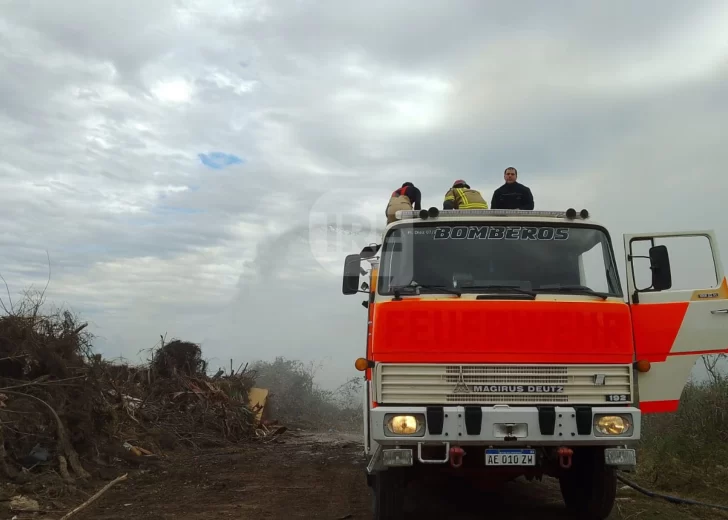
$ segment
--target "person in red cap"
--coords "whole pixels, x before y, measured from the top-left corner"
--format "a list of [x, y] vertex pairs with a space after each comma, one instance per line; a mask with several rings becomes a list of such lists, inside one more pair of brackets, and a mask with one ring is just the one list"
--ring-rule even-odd
[[411, 182], [404, 182], [402, 187], [394, 191], [391, 196], [385, 212], [387, 219], [387, 224], [393, 223], [396, 219], [396, 211], [403, 210], [412, 210], [414, 205], [414, 210], [420, 211], [421, 207], [421, 191]]
[[488, 204], [482, 196], [479, 191], [473, 189], [463, 180], [456, 180], [453, 184], [452, 188], [445, 195], [443, 206], [443, 210], [456, 209], [488, 209]]

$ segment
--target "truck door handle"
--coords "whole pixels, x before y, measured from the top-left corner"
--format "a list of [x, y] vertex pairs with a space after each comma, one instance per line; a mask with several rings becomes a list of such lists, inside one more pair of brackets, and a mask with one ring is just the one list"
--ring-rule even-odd
[[716, 310], [712, 310], [711, 313], [712, 314], [728, 314], [728, 309], [720, 309]]

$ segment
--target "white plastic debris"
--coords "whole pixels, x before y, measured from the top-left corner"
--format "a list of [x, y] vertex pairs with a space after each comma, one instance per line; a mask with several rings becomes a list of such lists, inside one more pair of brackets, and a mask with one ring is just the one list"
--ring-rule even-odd
[[10, 507], [11, 511], [22, 512], [39, 512], [40, 508], [39, 504], [36, 500], [30, 499], [21, 495], [19, 495], [12, 498], [10, 502]]

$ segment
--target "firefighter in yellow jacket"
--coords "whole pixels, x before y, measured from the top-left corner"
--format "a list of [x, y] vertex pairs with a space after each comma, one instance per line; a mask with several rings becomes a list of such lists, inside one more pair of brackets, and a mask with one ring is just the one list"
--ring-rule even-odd
[[482, 196], [479, 191], [473, 189], [463, 180], [456, 180], [453, 184], [452, 188], [445, 195], [443, 206], [443, 210], [458, 209], [488, 209], [487, 203]]
[[415, 210], [419, 211], [421, 208], [421, 193], [419, 189], [415, 187], [413, 183], [409, 182], [404, 182], [402, 187], [394, 191], [391, 196], [385, 212], [387, 219], [387, 224], [393, 223], [396, 219], [396, 211], [403, 210]]

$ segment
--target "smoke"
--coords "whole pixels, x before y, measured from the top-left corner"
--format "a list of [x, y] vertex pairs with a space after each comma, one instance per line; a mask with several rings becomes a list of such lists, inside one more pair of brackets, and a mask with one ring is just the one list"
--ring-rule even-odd
[[234, 363], [262, 360], [271, 361], [277, 356], [320, 364], [317, 380], [324, 388], [335, 388], [357, 373], [353, 367], [353, 361], [364, 353], [366, 326], [366, 311], [355, 297], [341, 295], [341, 288], [344, 257], [348, 254], [359, 252], [363, 247], [378, 240], [384, 228], [362, 225], [361, 217], [338, 216], [329, 221], [339, 224], [295, 225], [276, 235], [269, 236], [258, 242], [255, 257], [244, 263], [238, 286], [238, 292], [219, 319], [214, 335], [207, 341], [213, 352], [233, 352]]

